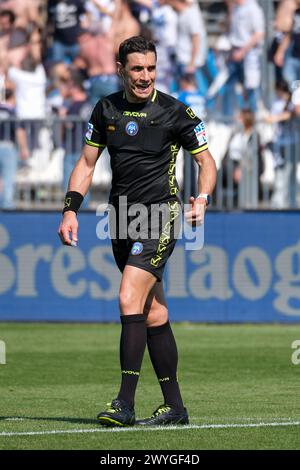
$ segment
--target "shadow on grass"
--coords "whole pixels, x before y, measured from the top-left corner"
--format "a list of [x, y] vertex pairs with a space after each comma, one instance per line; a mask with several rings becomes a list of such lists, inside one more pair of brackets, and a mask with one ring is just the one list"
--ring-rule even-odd
[[95, 419], [76, 418], [68, 417], [42, 417], [22, 416], [0, 416], [0, 421], [21, 421], [25, 420], [36, 421], [51, 421], [64, 422], [78, 424], [98, 424], [98, 421]]

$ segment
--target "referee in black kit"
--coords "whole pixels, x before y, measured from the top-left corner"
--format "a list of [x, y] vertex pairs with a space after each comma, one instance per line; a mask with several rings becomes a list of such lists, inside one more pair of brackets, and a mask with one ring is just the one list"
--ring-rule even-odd
[[[96, 162], [106, 146], [111, 156], [112, 182], [110, 201], [118, 213], [126, 210], [139, 202], [147, 208], [147, 223], [152, 211], [163, 206], [164, 222], [160, 222], [158, 234], [153, 238], [147, 236], [148, 230], [141, 228], [140, 237], [121, 237], [122, 227], [116, 226], [116, 238], [112, 240], [113, 253], [117, 264], [122, 273], [119, 297], [121, 321], [120, 357], [121, 371], [121, 384], [117, 395], [106, 410], [98, 414], [99, 424], [110, 426], [188, 424], [188, 413], [183, 403], [177, 379], [177, 367], [178, 357], [176, 344], [168, 318], [168, 311], [163, 290], [162, 278], [165, 265], [174, 248], [176, 240], [176, 226], [181, 210], [175, 173], [176, 157], [181, 146], [190, 152], [201, 168], [199, 175], [199, 196], [190, 198], [191, 208], [184, 216], [191, 225], [203, 222], [205, 210], [216, 182], [216, 167], [207, 145], [204, 125], [191, 109], [172, 97], [155, 89], [156, 65], [156, 49], [153, 42], [137, 35], [124, 41], [119, 49], [118, 73], [124, 85], [124, 90], [113, 94], [99, 101], [94, 108], [86, 134], [86, 144], [71, 174], [59, 234], [64, 244], [76, 246], [78, 226], [76, 214], [90, 186]], [[164, 404], [158, 407], [151, 417], [135, 421], [134, 398], [146, 345], [164, 397]], [[132, 220], [126, 213], [127, 224]]]

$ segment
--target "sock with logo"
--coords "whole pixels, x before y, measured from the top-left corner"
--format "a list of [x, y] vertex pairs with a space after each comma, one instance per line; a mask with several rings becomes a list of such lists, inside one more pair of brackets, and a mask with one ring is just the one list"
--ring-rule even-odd
[[120, 356], [121, 372], [122, 376], [120, 389], [117, 398], [125, 401], [130, 407], [134, 407], [134, 398], [139, 376], [147, 340], [146, 315], [142, 314], [134, 314], [130, 315], [121, 315], [121, 322], [122, 325], [120, 343]]
[[181, 411], [184, 408], [177, 378], [177, 373], [178, 355], [176, 343], [169, 321], [161, 326], [147, 328], [147, 343], [149, 354], [161, 388], [164, 398], [166, 404]]

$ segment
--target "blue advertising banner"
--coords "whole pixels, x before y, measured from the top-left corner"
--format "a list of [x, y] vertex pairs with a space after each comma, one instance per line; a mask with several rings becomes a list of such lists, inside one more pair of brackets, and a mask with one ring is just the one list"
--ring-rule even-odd
[[[174, 251], [168, 262], [164, 277], [171, 321], [219, 322], [263, 322], [300, 322], [300, 220], [298, 212], [281, 212], [217, 213], [207, 212], [205, 227], [205, 244], [202, 250], [186, 250], [186, 239], [178, 240]], [[99, 218], [95, 214], [82, 212], [79, 217], [79, 244], [77, 248], [61, 246], [57, 233], [60, 217], [59, 213], [44, 213], [9, 212], [0, 214], [0, 321], [51, 321], [100, 322], [119, 321], [118, 298], [120, 275], [114, 261], [109, 240], [100, 240], [96, 235]]]

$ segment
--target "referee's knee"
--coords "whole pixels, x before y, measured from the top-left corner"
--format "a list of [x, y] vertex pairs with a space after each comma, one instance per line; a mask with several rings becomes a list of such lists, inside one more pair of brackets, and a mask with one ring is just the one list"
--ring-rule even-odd
[[126, 288], [128, 289], [121, 289], [120, 293], [119, 294], [119, 303], [121, 314], [125, 315], [128, 314], [143, 313], [143, 302], [142, 300], [136, 291], [137, 290], [130, 289]]

